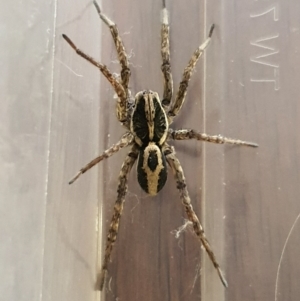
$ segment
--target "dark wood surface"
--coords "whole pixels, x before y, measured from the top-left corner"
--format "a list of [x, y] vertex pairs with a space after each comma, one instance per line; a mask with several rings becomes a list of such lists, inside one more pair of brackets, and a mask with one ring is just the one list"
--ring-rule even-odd
[[[106, 300], [114, 300], [118, 298], [126, 300], [192, 300], [199, 299], [201, 294], [199, 273], [201, 246], [190, 230], [184, 233], [177, 240], [173, 232], [183, 224], [186, 217], [181, 204], [174, 179], [170, 171], [169, 179], [163, 191], [156, 197], [150, 197], [141, 191], [136, 180], [136, 172], [134, 168], [129, 180], [129, 191], [126, 201], [117, 242], [112, 255], [112, 262], [109, 268], [109, 284], [106, 290]], [[160, 48], [160, 12], [162, 5], [160, 1], [146, 1], [142, 4], [138, 1], [126, 1], [121, 4], [104, 2], [103, 10], [117, 23], [129, 53], [132, 53], [131, 61], [132, 75], [130, 83], [133, 94], [144, 89], [150, 89], [158, 92], [162, 96], [163, 82], [160, 67], [161, 63]], [[204, 39], [203, 20], [197, 17], [189, 21], [189, 13], [196, 10], [198, 14], [203, 14], [203, 3], [196, 1], [191, 1], [190, 6], [181, 4], [177, 8], [174, 2], [169, 6], [172, 25], [171, 31], [172, 67], [176, 91], [183, 70], [192, 53]], [[203, 164], [201, 160], [201, 144], [194, 142], [179, 142], [177, 152], [183, 166], [186, 171], [191, 196], [197, 213], [201, 215], [201, 195]], [[203, 60], [199, 65], [198, 71], [192, 82], [188, 100], [181, 116], [177, 118], [174, 127], [179, 128], [184, 127], [201, 128], [203, 124], [202, 118], [203, 112], [202, 98], [203, 92]], [[105, 163], [102, 176], [106, 184], [103, 194], [103, 213], [105, 230], [109, 224], [116, 195], [117, 177], [124, 156], [124, 152]], [[123, 131], [115, 117], [115, 103], [109, 100], [114, 93], [107, 82], [102, 79], [101, 86], [101, 99], [109, 98], [102, 108], [105, 115], [103, 120], [104, 138], [104, 145], [107, 146], [118, 140]], [[118, 71], [119, 66], [115, 63], [116, 57], [114, 47], [109, 31], [103, 28], [102, 44], [104, 49], [101, 60], [108, 63], [109, 68]], [[182, 28], [185, 23], [187, 28]]]
[[[3, 99], [0, 114], [0, 202], [1, 206], [0, 227], [0, 294], [7, 300], [29, 301], [104, 300], [111, 301], [220, 300], [241, 301], [266, 300], [283, 301], [299, 299], [300, 201], [299, 169], [300, 141], [298, 131], [300, 127], [299, 86], [300, 78], [299, 1], [219, 1], [177, 0], [167, 1], [171, 25], [171, 60], [176, 91], [183, 70], [192, 53], [204, 40], [212, 23], [216, 25], [212, 42], [204, 57], [200, 59], [191, 82], [185, 105], [172, 128], [193, 128], [203, 132], [258, 142], [259, 149], [211, 144], [193, 141], [173, 143], [185, 172], [192, 202], [229, 283], [228, 290], [223, 288], [211, 263], [190, 228], [176, 238], [175, 231], [185, 223], [185, 216], [171, 172], [165, 188], [157, 197], [149, 197], [142, 192], [137, 183], [135, 167], [132, 172], [118, 239], [113, 251], [105, 291], [100, 295], [94, 289], [96, 274], [102, 262], [102, 252], [116, 196], [117, 178], [126, 151], [122, 151], [87, 173], [71, 186], [66, 183], [78, 169], [120, 138], [124, 131], [116, 119], [114, 92], [98, 70], [76, 55], [60, 36], [67, 33], [80, 48], [104, 63], [115, 72], [120, 72], [110, 32], [100, 21], [91, 2], [77, 1], [23, 2], [18, 6], [9, 4], [1, 11], [6, 30], [0, 35], [2, 48], [1, 88]], [[102, 0], [102, 10], [117, 23], [130, 57], [132, 74], [130, 84], [133, 94], [146, 88], [162, 93], [163, 83], [160, 68], [160, 1], [139, 0], [110, 1]]]
[[[184, 223], [185, 216], [171, 174], [165, 189], [155, 198], [145, 197], [136, 183], [135, 172], [131, 176], [124, 214], [109, 273], [111, 281], [106, 293], [106, 300], [124, 299], [131, 300], [293, 300], [297, 294], [297, 251], [299, 244], [297, 237], [297, 224], [283, 253], [284, 244], [300, 210], [297, 198], [298, 159], [297, 136], [298, 109], [297, 84], [300, 75], [295, 67], [299, 59], [296, 40], [298, 36], [296, 13], [288, 13], [288, 3], [282, 3], [212, 3], [172, 1], [167, 3], [171, 21], [172, 67], [176, 91], [182, 71], [192, 52], [204, 39], [211, 23], [217, 23], [213, 41], [204, 58], [200, 61], [191, 83], [184, 109], [173, 125], [174, 128], [194, 128], [212, 134], [218, 134], [257, 142], [261, 146], [257, 149], [241, 147], [222, 146], [192, 142], [178, 142], [174, 144], [186, 174], [189, 189], [195, 208], [201, 219], [208, 237], [228, 278], [229, 288], [224, 290], [205, 252], [201, 252], [198, 242], [190, 231], [183, 233], [177, 241], [172, 232]], [[162, 81], [160, 71], [159, 18], [160, 2], [124, 1], [122, 5], [115, 3], [104, 3], [103, 8], [118, 24], [128, 50], [133, 50], [131, 87], [134, 92], [149, 88], [162, 93]], [[112, 202], [115, 196], [116, 174], [122, 161], [122, 155], [118, 155], [103, 168], [107, 183], [103, 201], [104, 215], [108, 221], [112, 212]], [[110, 139], [106, 138], [104, 145], [108, 145], [119, 138], [120, 130], [112, 113], [107, 113], [104, 125], [108, 125]], [[109, 34], [104, 27], [102, 62], [116, 61], [116, 57]], [[108, 84], [102, 81], [101, 99], [107, 96]], [[113, 111], [114, 104], [110, 103], [109, 112]], [[115, 63], [109, 63], [111, 68], [117, 67]], [[196, 277], [200, 267], [201, 277]]]

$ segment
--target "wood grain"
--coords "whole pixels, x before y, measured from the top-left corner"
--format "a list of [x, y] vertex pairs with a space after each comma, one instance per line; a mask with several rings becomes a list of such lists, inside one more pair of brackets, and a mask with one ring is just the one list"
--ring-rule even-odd
[[[126, 151], [122, 151], [87, 173], [70, 187], [67, 183], [77, 170], [120, 138], [124, 132], [116, 120], [114, 93], [110, 85], [95, 68], [76, 55], [60, 36], [64, 32], [82, 49], [117, 73], [120, 69], [110, 32], [101, 22], [91, 2], [75, 0], [71, 1], [6, 3], [1, 12], [4, 27], [0, 35], [1, 53], [0, 86], [2, 97], [0, 116], [0, 267], [0, 296], [6, 300], [31, 301], [100, 300], [161, 301], [227, 300], [234, 301], [267, 300], [282, 301], [299, 299], [299, 263], [300, 235], [299, 169], [300, 139], [298, 133], [300, 126], [299, 86], [300, 78], [299, 1], [218, 1], [178, 0], [166, 1], [170, 14], [172, 67], [176, 92], [183, 70], [193, 52], [204, 39], [212, 22], [216, 26], [211, 45], [199, 63], [190, 84], [186, 102], [179, 117], [174, 121], [173, 128], [194, 128], [204, 132], [257, 142], [259, 149], [203, 143], [194, 141], [174, 143], [185, 173], [192, 201], [230, 286], [224, 290], [212, 265], [192, 231], [188, 228], [177, 239], [174, 232], [185, 223], [185, 215], [171, 172], [165, 188], [157, 197], [149, 197], [142, 192], [137, 183], [135, 170], [131, 173], [128, 193], [117, 242], [113, 251], [106, 288], [101, 295], [94, 290], [97, 272], [102, 260], [102, 249], [116, 196], [117, 179]], [[160, 17], [161, 1], [139, 0], [103, 0], [101, 6], [104, 12], [117, 23], [130, 57], [132, 76], [129, 84], [133, 93], [147, 88], [162, 94], [163, 82], [160, 67]]]

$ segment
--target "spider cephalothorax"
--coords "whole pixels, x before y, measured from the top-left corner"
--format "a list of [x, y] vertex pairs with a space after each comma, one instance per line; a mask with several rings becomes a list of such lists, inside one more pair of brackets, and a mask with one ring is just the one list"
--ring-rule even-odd
[[110, 29], [116, 48], [121, 67], [120, 79], [115, 78], [110, 70], [104, 65], [96, 61], [76, 47], [74, 43], [65, 35], [62, 36], [76, 52], [98, 68], [111, 84], [118, 96], [117, 105], [117, 118], [128, 130], [117, 143], [109, 148], [81, 169], [69, 183], [72, 184], [78, 177], [96, 164], [127, 146], [132, 146], [122, 165], [118, 180], [117, 197], [114, 208], [114, 212], [109, 229], [99, 284], [100, 291], [103, 287], [112, 249], [117, 237], [120, 219], [127, 190], [127, 178], [132, 167], [137, 159], [137, 167], [138, 181], [142, 189], [151, 195], [157, 194], [163, 187], [167, 179], [167, 166], [171, 168], [175, 177], [181, 200], [188, 218], [192, 224], [195, 233], [200, 240], [218, 273], [223, 285], [227, 288], [227, 283], [214, 254], [206, 238], [204, 231], [192, 206], [182, 168], [173, 148], [168, 144], [168, 140], [186, 140], [193, 139], [221, 144], [226, 143], [256, 147], [256, 143], [227, 138], [217, 135], [212, 136], [190, 129], [172, 130], [169, 126], [174, 118], [179, 114], [184, 102], [190, 78], [197, 62], [205, 49], [209, 45], [213, 31], [215, 25], [211, 26], [208, 37], [203, 44], [196, 49], [184, 70], [177, 94], [173, 100], [173, 83], [170, 60], [169, 31], [168, 15], [164, 0], [163, 0], [161, 34], [161, 47], [162, 63], [161, 68], [164, 81], [164, 89], [162, 102], [157, 93], [147, 90], [139, 92], [133, 101], [128, 85], [130, 77], [128, 60], [123, 43], [118, 33], [116, 24], [101, 12], [99, 5], [94, 1], [95, 6], [100, 17]]

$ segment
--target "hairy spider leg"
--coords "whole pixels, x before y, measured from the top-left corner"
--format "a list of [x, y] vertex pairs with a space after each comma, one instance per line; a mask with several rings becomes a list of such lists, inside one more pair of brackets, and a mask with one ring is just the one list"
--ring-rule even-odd
[[90, 56], [85, 53], [78, 48], [77, 47], [67, 35], [63, 34], [62, 35], [63, 37], [68, 43], [75, 51], [78, 55], [82, 57], [98, 68], [111, 84], [113, 87], [115, 91], [118, 96], [117, 107], [117, 116], [118, 120], [122, 123], [128, 128], [127, 109], [127, 100], [126, 93], [124, 89], [122, 84], [116, 79], [108, 68], [104, 65], [98, 62]]
[[108, 158], [117, 152], [121, 149], [133, 143], [133, 139], [134, 139], [133, 135], [129, 132], [126, 132], [118, 142], [106, 150], [100, 155], [91, 161], [78, 171], [76, 175], [69, 181], [69, 184], [73, 184], [81, 175], [103, 160], [104, 159]]
[[134, 145], [131, 150], [126, 157], [122, 165], [120, 173], [118, 179], [118, 186], [117, 193], [118, 191], [117, 199], [114, 206], [114, 212], [108, 232], [104, 258], [100, 274], [97, 282], [99, 286], [100, 291], [102, 291], [104, 286], [108, 266], [113, 246], [116, 240], [118, 232], [120, 220], [122, 214], [124, 202], [128, 187], [127, 182], [129, 173], [138, 156], [138, 148]]
[[175, 140], [184, 140], [197, 139], [195, 140], [210, 142], [220, 144], [230, 144], [241, 145], [251, 147], [258, 147], [257, 143], [239, 140], [237, 139], [227, 138], [220, 135], [206, 135], [208, 134], [198, 132], [192, 129], [187, 129], [175, 130], [169, 129], [169, 138]]
[[168, 113], [168, 115], [170, 122], [171, 123], [174, 117], [178, 115], [182, 107], [185, 100], [187, 90], [191, 76], [195, 68], [197, 62], [203, 53], [210, 43], [212, 34], [214, 29], [214, 24], [213, 24], [210, 29], [208, 37], [203, 44], [202, 44], [196, 49], [191, 58], [187, 66], [184, 70], [177, 94], [175, 99], [174, 104], [172, 104], [171, 108]]
[[166, 110], [169, 106], [171, 102], [173, 93], [173, 80], [171, 70], [170, 58], [170, 54], [169, 31], [170, 31], [169, 27], [168, 12], [166, 8], [165, 1], [163, 1], [163, 7], [161, 11], [161, 50], [162, 62], [161, 69], [163, 74], [164, 82], [164, 89], [162, 103], [162, 104]]
[[114, 41], [119, 60], [121, 67], [121, 82], [124, 89], [128, 97], [130, 96], [130, 92], [128, 88], [129, 79], [130, 79], [131, 72], [129, 68], [128, 58], [126, 52], [123, 42], [119, 34], [118, 29], [115, 23], [102, 13], [99, 4], [94, 0], [93, 3], [101, 19], [109, 28], [111, 32], [112, 37]]
[[186, 212], [188, 219], [192, 222], [194, 231], [197, 236], [200, 240], [213, 264], [216, 269], [220, 279], [224, 286], [224, 287], [228, 287], [227, 282], [220, 267], [209, 243], [205, 235], [202, 225], [201, 225], [197, 216], [192, 206], [188, 191], [186, 186], [186, 182], [183, 170], [179, 161], [175, 155], [174, 147], [168, 147], [165, 152], [166, 158], [168, 163], [173, 171], [177, 184], [177, 188], [179, 191], [181, 200]]

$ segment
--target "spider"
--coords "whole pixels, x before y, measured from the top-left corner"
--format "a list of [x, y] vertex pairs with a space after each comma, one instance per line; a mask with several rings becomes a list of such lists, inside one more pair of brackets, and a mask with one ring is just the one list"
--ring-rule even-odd
[[117, 197], [114, 207], [114, 211], [108, 232], [103, 263], [100, 274], [99, 289], [103, 289], [113, 246], [116, 240], [128, 185], [127, 184], [128, 176], [136, 160], [137, 162], [137, 178], [140, 186], [148, 194], [154, 196], [164, 187], [167, 179], [168, 165], [173, 172], [181, 200], [188, 218], [192, 225], [195, 233], [202, 243], [224, 286], [228, 286], [227, 282], [191, 203], [183, 170], [176, 156], [174, 148], [168, 144], [168, 140], [188, 140], [193, 139], [221, 144], [227, 143], [252, 147], [258, 147], [256, 143], [249, 142], [228, 138], [218, 135], [211, 136], [192, 129], [184, 129], [176, 130], [169, 128], [174, 119], [180, 112], [185, 100], [190, 79], [199, 58], [210, 43], [215, 25], [211, 26], [207, 39], [196, 49], [184, 70], [177, 94], [173, 100], [173, 82], [171, 70], [170, 55], [168, 13], [165, 0], [162, 0], [161, 37], [161, 49], [162, 63], [161, 68], [164, 81], [164, 92], [161, 100], [158, 93], [150, 90], [144, 90], [137, 93], [133, 99], [129, 86], [130, 72], [127, 54], [115, 23], [103, 14], [97, 2], [92, 1], [102, 21], [109, 27], [116, 49], [121, 67], [120, 79], [116, 78], [108, 68], [83, 52], [65, 34], [61, 35], [75, 51], [79, 55], [98, 68], [111, 84], [117, 95], [116, 114], [118, 120], [127, 130], [120, 140], [86, 165], [70, 180], [69, 184], [73, 183], [84, 173], [98, 163], [114, 154], [124, 147], [130, 146], [131, 148], [122, 165], [118, 180]]

